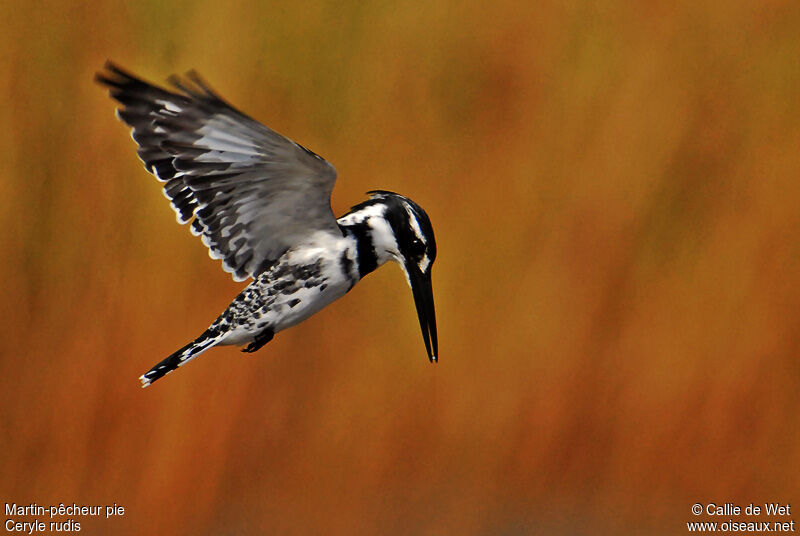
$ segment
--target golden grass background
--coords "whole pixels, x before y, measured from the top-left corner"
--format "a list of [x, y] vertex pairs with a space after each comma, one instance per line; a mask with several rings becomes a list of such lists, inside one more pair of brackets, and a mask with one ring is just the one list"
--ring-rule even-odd
[[[693, 502], [798, 502], [800, 486], [800, 4], [791, 1], [579, 2], [446, 1], [429, 3], [327, 2], [5, 2], [0, 35], [0, 233], [2, 313], [0, 345], [0, 492], [9, 503], [123, 504], [127, 512], [121, 519], [79, 519], [86, 534], [683, 534]], [[214, 350], [147, 390], [139, 390], [137, 376], [203, 330], [241, 289], [174, 218], [154, 179], [145, 173], [106, 93], [91, 80], [107, 57], [155, 82], [194, 67], [237, 107], [331, 160], [340, 172], [332, 203], [338, 215], [375, 187], [403, 192], [425, 207], [435, 225], [439, 252], [434, 274], [442, 362], [428, 365], [409, 290], [397, 267], [380, 269], [336, 303], [250, 357], [229, 348]]]

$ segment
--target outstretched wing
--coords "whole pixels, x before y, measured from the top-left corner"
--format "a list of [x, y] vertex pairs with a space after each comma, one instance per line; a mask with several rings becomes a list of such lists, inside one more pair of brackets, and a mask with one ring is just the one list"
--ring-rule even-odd
[[169, 81], [178, 90], [174, 92], [151, 85], [108, 62], [95, 80], [108, 87], [111, 96], [119, 102], [118, 117], [132, 128], [132, 136], [139, 146], [138, 153], [148, 171], [164, 183], [163, 190], [182, 224], [190, 222], [193, 234], [200, 235], [212, 258], [222, 259], [224, 269], [238, 281], [255, 276], [271, 264], [290, 247], [317, 231], [340, 232], [330, 206], [330, 197], [336, 177], [335, 168], [322, 158], [238, 111], [221, 99], [192, 71], [183, 78], [172, 76]]

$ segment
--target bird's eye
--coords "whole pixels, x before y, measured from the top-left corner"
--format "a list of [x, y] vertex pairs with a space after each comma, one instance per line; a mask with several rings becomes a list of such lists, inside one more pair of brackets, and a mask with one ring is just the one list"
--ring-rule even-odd
[[421, 257], [425, 252], [425, 245], [422, 241], [418, 239], [414, 239], [410, 246], [409, 250], [412, 255], [416, 257]]

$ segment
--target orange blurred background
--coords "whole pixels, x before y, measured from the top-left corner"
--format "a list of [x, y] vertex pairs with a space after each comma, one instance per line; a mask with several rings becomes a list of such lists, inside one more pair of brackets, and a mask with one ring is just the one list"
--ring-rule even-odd
[[[800, 3], [788, 1], [580, 2], [449, 1], [428, 3], [308, 2], [269, 5], [264, 2], [6, 2], [2, 6], [0, 93], [0, 252], [3, 256], [0, 355], [0, 492], [7, 503], [123, 504], [122, 518], [78, 518], [85, 534], [683, 534], [694, 503], [800, 502]], [[398, 267], [379, 269], [342, 299], [249, 357], [233, 348], [215, 349], [144, 391], [137, 376], [203, 331], [241, 288], [176, 220], [156, 181], [145, 172], [107, 94], [91, 78], [108, 58], [154, 82], [195, 67], [230, 103], [330, 160], [340, 173], [332, 204], [339, 215], [377, 188], [401, 192], [424, 206], [434, 223], [439, 251], [434, 277], [442, 361], [428, 364], [409, 289]]]

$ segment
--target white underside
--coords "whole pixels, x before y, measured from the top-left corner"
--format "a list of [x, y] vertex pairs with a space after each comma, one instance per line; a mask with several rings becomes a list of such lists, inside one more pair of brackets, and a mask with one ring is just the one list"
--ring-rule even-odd
[[[321, 259], [320, 284], [307, 288], [302, 286], [293, 292], [278, 292], [270, 308], [255, 321], [255, 326], [242, 325], [233, 329], [220, 340], [219, 345], [240, 345], [252, 342], [256, 334], [260, 332], [259, 326], [263, 325], [270, 326], [276, 334], [303, 321], [346, 294], [351, 287], [353, 278], [357, 273], [345, 274], [342, 270], [341, 254], [345, 250], [350, 259], [354, 261], [355, 254], [355, 244], [351, 238], [333, 237], [325, 232], [321, 234], [307, 245], [291, 249], [279, 263], [287, 263], [294, 266], [309, 264]], [[294, 278], [291, 274], [272, 280], [268, 272], [252, 282], [248, 288], [257, 287], [263, 294], [271, 287], [279, 283]], [[320, 289], [322, 284], [326, 285], [324, 289]]]

